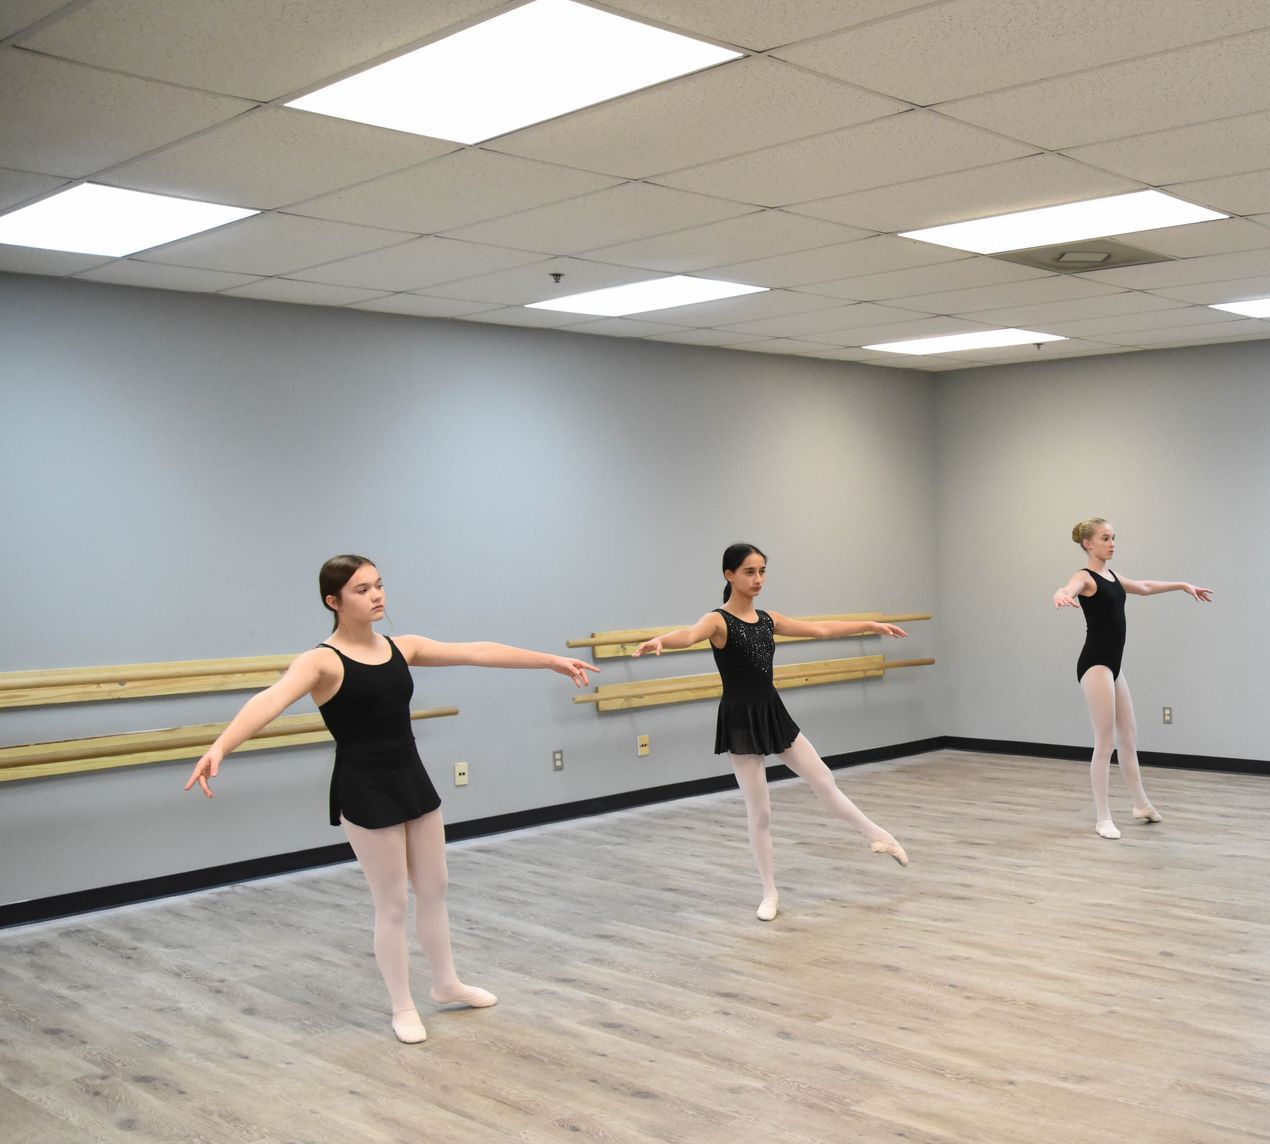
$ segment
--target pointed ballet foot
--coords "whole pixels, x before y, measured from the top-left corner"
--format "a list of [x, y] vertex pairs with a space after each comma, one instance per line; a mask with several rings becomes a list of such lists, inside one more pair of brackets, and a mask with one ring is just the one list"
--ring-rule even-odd
[[1103, 820], [1096, 823], [1096, 833], [1102, 838], [1114, 840], [1121, 838], [1121, 833], [1111, 820]]
[[903, 867], [908, 866], [908, 858], [902, 846], [895, 839], [888, 840], [881, 840], [873, 842], [870, 847], [872, 853], [889, 855], [894, 858], [897, 863]]
[[460, 1004], [474, 1008], [481, 1008], [493, 1006], [497, 1003], [497, 997], [486, 990], [471, 986], [461, 985], [456, 988], [443, 993], [434, 988], [431, 991], [431, 999], [438, 1004]]
[[1152, 823], [1157, 823], [1162, 821], [1162, 815], [1152, 806], [1148, 805], [1144, 807], [1133, 807], [1133, 814], [1136, 819], [1140, 819]]
[[426, 1041], [427, 1036], [426, 1031], [416, 1010], [413, 1009], [394, 1013], [391, 1022], [393, 1032], [399, 1041], [406, 1044], [414, 1044]]
[[779, 905], [779, 900], [778, 895], [774, 894], [763, 898], [756, 912], [756, 916], [759, 920], [766, 921], [774, 920], [778, 913]]

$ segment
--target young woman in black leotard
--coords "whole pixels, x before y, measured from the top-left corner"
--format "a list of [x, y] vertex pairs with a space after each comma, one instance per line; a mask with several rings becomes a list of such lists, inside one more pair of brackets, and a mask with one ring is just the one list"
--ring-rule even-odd
[[392, 1029], [400, 1041], [413, 1044], [427, 1038], [410, 990], [405, 921], [408, 885], [415, 889], [415, 931], [432, 969], [432, 1000], [483, 1008], [497, 1002], [493, 993], [461, 983], [454, 966], [445, 898], [447, 879], [440, 800], [419, 758], [411, 729], [408, 706], [413, 689], [409, 666], [467, 665], [508, 668], [548, 668], [584, 687], [594, 666], [582, 661], [493, 643], [442, 643], [414, 634], [389, 639], [373, 631], [373, 624], [384, 617], [384, 586], [375, 565], [362, 556], [344, 555], [326, 561], [318, 577], [323, 603], [336, 617], [331, 639], [294, 659], [280, 680], [248, 701], [194, 768], [185, 790], [198, 784], [206, 796], [225, 756], [260, 731], [306, 693], [312, 697], [337, 744], [330, 796], [332, 825], [342, 825], [369, 884], [375, 908], [374, 951], [392, 1003]]
[[774, 634], [820, 638], [840, 638], [872, 633], [903, 638], [907, 634], [895, 625], [866, 621], [805, 622], [757, 609], [754, 601], [762, 589], [766, 571], [766, 556], [751, 544], [734, 544], [725, 551], [722, 564], [725, 580], [724, 607], [708, 613], [693, 625], [644, 642], [633, 655], [687, 647], [709, 639], [723, 686], [716, 727], [715, 753], [729, 753], [746, 803], [749, 836], [764, 892], [756, 917], [769, 922], [778, 913], [778, 894], [775, 882], [765, 756], [771, 754], [804, 779], [832, 813], [853, 825], [870, 842], [873, 853], [890, 855], [904, 867], [909, 862], [902, 846], [886, 831], [871, 821], [838, 789], [831, 772], [787, 712], [773, 684]]
[[1142, 782], [1136, 748], [1136, 725], [1128, 684], [1120, 670], [1126, 630], [1124, 609], [1126, 593], [1145, 596], [1171, 591], [1183, 591], [1200, 601], [1211, 602], [1211, 591], [1183, 582], [1138, 581], [1117, 577], [1107, 566], [1114, 553], [1116, 533], [1111, 523], [1102, 518], [1092, 518], [1074, 526], [1071, 538], [1087, 552], [1087, 566], [1077, 571], [1053, 596], [1055, 607], [1080, 607], [1086, 616], [1087, 636], [1077, 663], [1077, 679], [1084, 692], [1094, 730], [1095, 743], [1091, 764], [1091, 782], [1096, 814], [1096, 831], [1102, 838], [1117, 839], [1121, 836], [1111, 817], [1109, 806], [1109, 772], [1112, 749], [1117, 748], [1120, 767], [1132, 796], [1134, 818], [1157, 823], [1163, 818], [1151, 804]]

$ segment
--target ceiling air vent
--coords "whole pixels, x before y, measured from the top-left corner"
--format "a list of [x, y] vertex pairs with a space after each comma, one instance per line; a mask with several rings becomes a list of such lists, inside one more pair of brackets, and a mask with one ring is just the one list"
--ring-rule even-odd
[[1092, 271], [1171, 261], [1172, 257], [1103, 238], [999, 253], [991, 257], [1051, 272], [1066, 273], [1087, 273]]

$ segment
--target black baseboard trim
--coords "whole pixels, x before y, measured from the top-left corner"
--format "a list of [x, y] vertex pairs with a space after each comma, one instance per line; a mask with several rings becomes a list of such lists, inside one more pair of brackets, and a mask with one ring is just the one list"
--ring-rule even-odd
[[[963, 750], [976, 752], [1040, 757], [1089, 762], [1092, 747], [1042, 744], [1012, 741], [944, 736], [942, 742], [943, 749]], [[1169, 768], [1266, 776], [1270, 776], [1270, 761], [1220, 757], [1149, 751], [1139, 751], [1139, 760], [1142, 765]], [[1117, 760], [1113, 751], [1112, 762]]]
[[[351, 861], [354, 855], [346, 842], [332, 845], [0, 906], [0, 929], [46, 921]], [[706, 794], [735, 788], [735, 776], [729, 773], [446, 825], [446, 841], [459, 841]], [[1091, 748], [945, 736], [829, 756], [824, 760], [833, 770], [947, 749], [1086, 761]], [[1270, 762], [1148, 752], [1139, 754], [1144, 765], [1270, 776]], [[769, 780], [794, 777], [787, 767], [777, 763], [766, 768]]]

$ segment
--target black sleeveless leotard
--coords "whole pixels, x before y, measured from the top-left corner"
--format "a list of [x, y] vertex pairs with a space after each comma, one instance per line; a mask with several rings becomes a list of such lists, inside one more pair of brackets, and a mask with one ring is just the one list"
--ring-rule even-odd
[[407, 663], [395, 644], [390, 639], [391, 655], [383, 664], [368, 664], [353, 660], [328, 644], [318, 645], [335, 651], [343, 663], [344, 675], [340, 690], [318, 709], [337, 746], [330, 790], [330, 823], [339, 826], [341, 813], [348, 821], [365, 828], [377, 829], [406, 822], [438, 808], [441, 801], [420, 760], [411, 728], [408, 704], [413, 693], [413, 681]]
[[1085, 616], [1087, 627], [1086, 639], [1078, 660], [1077, 675], [1078, 682], [1091, 666], [1106, 665], [1111, 671], [1113, 679], [1117, 679], [1120, 672], [1126, 633], [1125, 606], [1126, 590], [1112, 571], [1110, 581], [1089, 569], [1084, 570], [1090, 574], [1097, 591], [1091, 596], [1077, 596]]
[[787, 712], [773, 684], [773, 660], [775, 648], [772, 617], [761, 610], [755, 623], [747, 623], [721, 608], [715, 610], [724, 617], [727, 628], [727, 641], [723, 649], [711, 647], [723, 686], [716, 727], [715, 752], [753, 755], [779, 754], [788, 748], [799, 734], [799, 729]]

